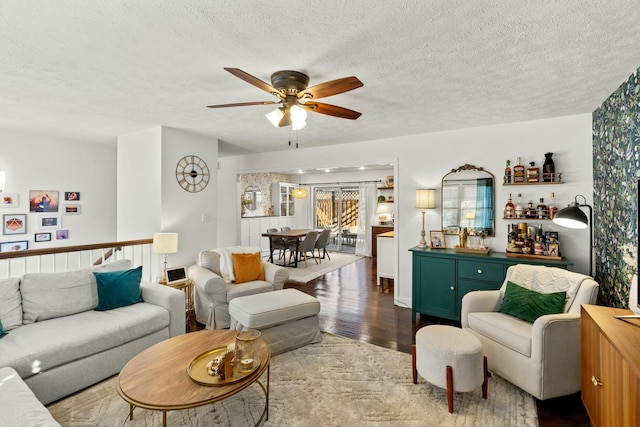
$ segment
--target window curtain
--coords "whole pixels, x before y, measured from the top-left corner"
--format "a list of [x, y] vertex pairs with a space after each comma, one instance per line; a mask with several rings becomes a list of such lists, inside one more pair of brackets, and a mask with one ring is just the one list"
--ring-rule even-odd
[[476, 204], [474, 224], [474, 228], [484, 230], [491, 234], [493, 233], [493, 178], [481, 178], [477, 180]]
[[377, 203], [376, 187], [376, 183], [363, 183], [359, 185], [359, 205], [358, 218], [359, 222], [358, 227], [358, 233], [356, 241], [355, 255], [371, 256], [372, 251], [371, 244], [371, 232], [372, 218], [375, 212]]
[[315, 205], [315, 196], [312, 196], [313, 193], [310, 187], [302, 186], [300, 187], [307, 189], [307, 197], [299, 199], [295, 198], [294, 201], [295, 211], [293, 228], [298, 229], [303, 229], [314, 228], [312, 212], [312, 205]]

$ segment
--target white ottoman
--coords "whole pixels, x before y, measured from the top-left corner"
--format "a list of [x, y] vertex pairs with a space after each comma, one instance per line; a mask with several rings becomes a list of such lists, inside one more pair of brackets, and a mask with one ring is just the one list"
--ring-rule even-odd
[[483, 357], [481, 342], [472, 334], [459, 328], [445, 325], [429, 325], [418, 330], [415, 337], [415, 344], [412, 348], [413, 382], [417, 385], [417, 374], [433, 385], [447, 389], [448, 411], [453, 413], [453, 392], [468, 392], [482, 386], [482, 397], [486, 399], [487, 395], [487, 358]]
[[60, 427], [60, 425], [51, 415], [44, 405], [39, 401], [35, 395], [23, 381], [16, 371], [10, 367], [2, 367], [0, 370], [0, 394], [2, 401], [0, 412], [0, 426], [5, 427], [26, 426], [35, 426]]
[[235, 298], [229, 302], [230, 328], [235, 330], [256, 329], [260, 330], [263, 338], [269, 346], [272, 355], [291, 350], [309, 344], [321, 341], [318, 316], [320, 309], [320, 303], [316, 298], [295, 289], [291, 288]]

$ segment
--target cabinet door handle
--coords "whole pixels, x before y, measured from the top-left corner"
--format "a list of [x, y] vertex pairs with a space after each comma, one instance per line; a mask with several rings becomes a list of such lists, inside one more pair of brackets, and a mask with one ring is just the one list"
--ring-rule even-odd
[[477, 272], [478, 274], [482, 274], [483, 272], [483, 270], [482, 269], [478, 269]]
[[452, 291], [455, 290], [454, 286], [450, 286], [450, 290]]
[[591, 380], [594, 386], [599, 387], [597, 386], [602, 386], [602, 384], [600, 380], [594, 376], [593, 377], [592, 375]]

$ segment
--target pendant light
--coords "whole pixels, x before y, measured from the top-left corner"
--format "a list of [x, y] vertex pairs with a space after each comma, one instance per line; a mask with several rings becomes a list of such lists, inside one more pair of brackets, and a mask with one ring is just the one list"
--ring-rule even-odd
[[307, 197], [308, 193], [307, 189], [302, 187], [300, 187], [300, 175], [302, 174], [302, 170], [299, 170], [298, 173], [299, 178], [298, 179], [298, 187], [294, 188], [292, 192], [292, 196], [297, 199], [302, 199]]

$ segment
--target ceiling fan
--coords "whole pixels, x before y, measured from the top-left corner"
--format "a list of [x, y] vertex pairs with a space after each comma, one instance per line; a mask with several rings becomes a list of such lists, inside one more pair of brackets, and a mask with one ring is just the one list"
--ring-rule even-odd
[[294, 130], [302, 129], [306, 124], [306, 110], [336, 117], [354, 120], [359, 117], [361, 113], [343, 107], [317, 102], [316, 99], [322, 98], [346, 92], [363, 86], [362, 82], [354, 76], [333, 80], [309, 87], [309, 77], [301, 72], [289, 70], [277, 71], [271, 75], [271, 85], [237, 68], [223, 68], [228, 72], [241, 79], [279, 98], [277, 101], [262, 101], [215, 105], [208, 106], [208, 108], [220, 108], [259, 105], [281, 105], [266, 115], [270, 122], [277, 127], [282, 127], [291, 125]]

